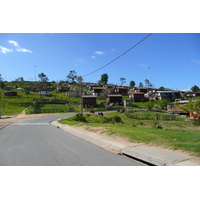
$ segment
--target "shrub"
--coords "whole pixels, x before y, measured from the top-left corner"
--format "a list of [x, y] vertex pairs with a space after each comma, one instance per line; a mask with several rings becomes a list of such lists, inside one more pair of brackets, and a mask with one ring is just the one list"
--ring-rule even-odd
[[84, 114], [79, 113], [77, 115], [76, 113], [76, 117], [75, 115], [72, 120], [77, 121], [83, 122], [87, 122], [86, 118], [82, 115]]
[[200, 126], [200, 117], [198, 120], [194, 120], [193, 123], [194, 126]]
[[160, 121], [156, 120], [154, 120], [152, 124], [152, 126], [153, 128], [162, 129], [162, 127]]
[[122, 119], [120, 117], [116, 115], [117, 116], [114, 116], [109, 119], [111, 123], [122, 123]]

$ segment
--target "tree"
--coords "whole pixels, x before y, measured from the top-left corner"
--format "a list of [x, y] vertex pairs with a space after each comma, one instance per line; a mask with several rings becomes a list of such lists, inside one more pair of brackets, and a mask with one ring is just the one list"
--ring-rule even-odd
[[3, 82], [3, 78], [1, 73], [0, 76], [0, 82]]
[[166, 105], [171, 102], [164, 99], [162, 99], [155, 102], [159, 105], [157, 106], [160, 106], [162, 110], [163, 109], [168, 106]]
[[139, 85], [139, 87], [144, 87], [142, 82], [140, 82]]
[[154, 101], [149, 101], [145, 103], [145, 105], [148, 109], [149, 110], [150, 110], [154, 107], [155, 103]]
[[41, 80], [41, 82], [48, 82], [49, 78], [48, 80], [47, 76], [43, 73], [39, 74], [38, 75], [38, 76]]
[[152, 85], [148, 79], [145, 79], [146, 88], [147, 87], [152, 87]]
[[162, 85], [159, 89], [158, 87], [158, 91], [164, 91], [165, 89]]
[[121, 77], [120, 80], [122, 86], [125, 82], [126, 83], [125, 79], [126, 81], [126, 78]]
[[130, 87], [134, 87], [135, 86], [135, 82], [134, 81], [130, 81]]
[[69, 80], [70, 84], [72, 84], [77, 83], [75, 81], [77, 77], [75, 70], [71, 70], [70, 73], [65, 77]]
[[191, 91], [194, 92], [199, 92], [200, 90], [200, 88], [197, 86], [195, 85], [191, 87]]
[[101, 75], [101, 80], [100, 80], [103, 85], [108, 83], [108, 75], [105, 73]]

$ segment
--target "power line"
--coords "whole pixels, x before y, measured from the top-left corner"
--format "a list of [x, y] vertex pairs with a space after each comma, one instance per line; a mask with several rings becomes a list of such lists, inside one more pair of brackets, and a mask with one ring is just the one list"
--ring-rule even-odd
[[124, 55], [130, 51], [134, 48], [141, 43], [150, 36], [153, 34], [151, 33], [148, 35], [133, 46], [129, 49], [123, 53], [119, 56], [114, 59], [108, 63], [94, 71], [83, 76], [81, 77], [84, 77], [92, 74], [109, 65]]

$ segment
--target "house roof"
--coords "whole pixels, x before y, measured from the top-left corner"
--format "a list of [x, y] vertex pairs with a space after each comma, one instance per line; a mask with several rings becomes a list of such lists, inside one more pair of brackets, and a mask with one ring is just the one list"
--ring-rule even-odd
[[96, 89], [94, 90], [98, 89], [102, 89], [101, 90], [105, 88], [103, 87], [95, 87], [91, 89]]
[[122, 97], [122, 95], [118, 94], [110, 94], [112, 95], [107, 95], [107, 97]]
[[135, 94], [145, 94], [142, 92], [133, 92], [129, 93], [134, 95]]
[[129, 89], [125, 86], [126, 87], [116, 87], [116, 89], [127, 89], [125, 90]]
[[83, 95], [82, 98], [96, 98], [98, 96], [90, 95]]
[[[176, 101], [181, 104], [185, 104], [189, 102], [188, 100], [184, 100], [180, 101]], [[168, 103], [168, 105], [172, 105], [176, 103], [174, 102], [170, 103]]]

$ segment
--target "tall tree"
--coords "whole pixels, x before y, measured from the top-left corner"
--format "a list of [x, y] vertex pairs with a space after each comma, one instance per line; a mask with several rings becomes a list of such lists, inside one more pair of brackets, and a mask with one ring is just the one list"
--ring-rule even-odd
[[130, 81], [130, 87], [134, 87], [135, 85], [135, 81]]
[[139, 87], [144, 87], [143, 83], [141, 81], [139, 84]]
[[108, 83], [108, 74], [105, 73], [101, 75], [101, 80], [100, 80], [103, 85]]
[[49, 79], [48, 78], [44, 73], [40, 73], [42, 74], [38, 74], [38, 76], [41, 80], [41, 82], [48, 82]]
[[199, 92], [200, 90], [200, 88], [197, 86], [195, 85], [191, 87], [191, 91], [194, 92]]
[[0, 74], [0, 82], [4, 81], [3, 80], [2, 74]]
[[126, 81], [126, 78], [121, 77], [120, 80], [122, 86], [125, 82], [126, 83], [125, 79]]
[[77, 77], [75, 70], [71, 70], [67, 76], [65, 77], [69, 80], [70, 84], [72, 84], [77, 83], [75, 81]]

